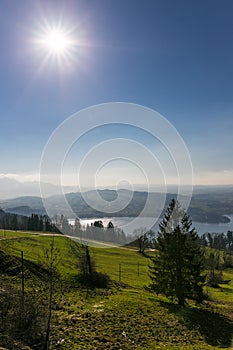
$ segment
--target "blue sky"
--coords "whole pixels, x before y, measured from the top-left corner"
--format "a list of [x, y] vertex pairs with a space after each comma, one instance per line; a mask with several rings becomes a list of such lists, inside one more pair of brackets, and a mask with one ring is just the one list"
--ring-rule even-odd
[[[1, 119], [0, 136], [1, 174], [11, 174], [22, 180], [37, 178], [42, 151], [53, 130], [69, 116], [84, 108], [97, 104], [116, 101], [135, 103], [154, 109], [164, 116], [173, 124], [185, 141], [192, 158], [196, 184], [233, 184], [232, 132], [233, 127], [233, 0], [150, 0], [144, 1], [132, 0], [44, 1], [24, 0], [16, 1], [2, 0], [0, 7], [0, 38], [1, 46], [0, 65]], [[56, 58], [50, 59], [43, 63], [46, 54], [35, 42], [36, 38], [42, 34], [46, 25], [55, 25], [61, 23], [64, 28], [71, 29], [71, 36], [79, 43], [72, 55], [72, 60], [57, 62]], [[110, 127], [94, 132], [80, 142], [79, 146], [85, 154], [89, 147], [117, 134], [139, 140], [156, 153], [156, 147], [147, 135], [123, 127], [119, 130]], [[111, 183], [111, 168], [108, 164], [102, 185]], [[134, 168], [127, 167], [132, 182], [141, 182], [141, 176], [133, 178]], [[112, 174], [116, 171], [114, 162]], [[76, 162], [81, 161], [76, 155]]]

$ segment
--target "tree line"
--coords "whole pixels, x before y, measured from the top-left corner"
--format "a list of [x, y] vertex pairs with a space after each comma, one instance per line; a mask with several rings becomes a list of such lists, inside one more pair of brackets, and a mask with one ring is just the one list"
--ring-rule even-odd
[[117, 227], [114, 227], [113, 223], [110, 220], [105, 228], [102, 220], [97, 220], [85, 226], [81, 226], [80, 222], [78, 218], [75, 219], [74, 224], [70, 223], [66, 216], [62, 215], [60, 216], [55, 216], [53, 219], [57, 227], [62, 233], [73, 236], [78, 237], [81, 239], [96, 240], [98, 241], [111, 242], [123, 245], [127, 242], [127, 238], [123, 230]]
[[0, 227], [1, 229], [10, 230], [16, 230], [14, 231], [21, 230], [37, 231], [48, 232], [59, 232], [58, 228], [56, 226], [52, 221], [47, 215], [43, 215], [32, 214], [30, 217], [26, 216], [9, 213], [5, 213], [5, 212], [1, 210], [0, 213]]
[[68, 235], [79, 237], [81, 239], [86, 239], [109, 242], [113, 242], [119, 244], [125, 244], [127, 240], [126, 236], [123, 230], [119, 228], [115, 227], [111, 221], [108, 223], [107, 227], [104, 227], [102, 220], [95, 221], [90, 225], [86, 225], [86, 227], [82, 227], [78, 218], [75, 219], [74, 224], [71, 224], [66, 216], [62, 215], [57, 215], [52, 218], [50, 218], [46, 215], [31, 214], [29, 217], [10, 213], [5, 213], [4, 211], [0, 211], [0, 228], [7, 230], [25, 230], [43, 232], [51, 232], [62, 233]]
[[226, 234], [224, 233], [219, 233], [221, 234], [215, 233], [206, 233], [202, 235], [201, 234], [200, 240], [201, 244], [207, 247], [217, 249], [224, 250], [233, 251], [233, 231], [229, 230], [228, 230]]
[[[212, 248], [218, 250], [222, 250], [226, 252], [233, 253], [233, 231], [229, 230], [228, 229], [227, 233], [213, 233], [207, 232], [197, 237], [197, 243], [202, 246]], [[158, 245], [158, 236], [156, 232], [152, 230], [146, 230], [146, 228], [141, 228], [134, 230], [133, 234], [136, 238], [136, 241], [134, 240], [131, 245], [137, 245], [140, 253], [144, 253], [145, 249], [152, 248], [156, 249]]]

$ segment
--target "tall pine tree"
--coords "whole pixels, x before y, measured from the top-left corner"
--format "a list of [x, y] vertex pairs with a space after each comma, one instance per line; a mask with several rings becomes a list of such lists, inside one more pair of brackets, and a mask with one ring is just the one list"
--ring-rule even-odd
[[179, 305], [184, 305], [186, 297], [196, 300], [201, 301], [203, 297], [203, 293], [202, 286], [205, 278], [202, 273], [203, 271], [203, 251], [198, 242], [198, 237], [195, 228], [191, 228], [192, 223], [189, 217], [182, 208], [179, 202], [173, 199], [166, 211], [163, 219], [159, 226], [157, 242], [157, 247], [158, 251], [156, 255], [152, 260], [150, 268], [151, 288], [157, 293], [161, 293], [169, 297], [177, 298]]

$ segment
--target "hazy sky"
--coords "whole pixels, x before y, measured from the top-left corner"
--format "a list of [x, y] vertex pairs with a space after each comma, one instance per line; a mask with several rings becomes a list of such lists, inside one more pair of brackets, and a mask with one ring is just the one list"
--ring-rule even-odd
[[[0, 137], [1, 174], [19, 174], [21, 179], [34, 179], [38, 173], [41, 154], [46, 143], [54, 129], [69, 116], [84, 108], [101, 103], [119, 101], [139, 104], [156, 110], [172, 123], [183, 138], [190, 152], [193, 164], [196, 184], [233, 184], [233, 136], [233, 0], [100, 0], [66, 1], [1, 0], [0, 9], [0, 41], [1, 45], [0, 66], [0, 89], [1, 95], [0, 114], [1, 118]], [[158, 155], [160, 147], [147, 135], [131, 128], [109, 126], [95, 131], [82, 139], [77, 148], [83, 155], [91, 147], [116, 136], [131, 138], [145, 145]], [[60, 26], [69, 30], [69, 34], [75, 42], [75, 47], [63, 57], [51, 57], [47, 60], [47, 52], [35, 41], [46, 32], [46, 28]], [[115, 161], [108, 163], [99, 183], [106, 184], [120, 180], [119, 176], [115, 177], [117, 170], [122, 169], [127, 172], [132, 182], [143, 183], [143, 169], [134, 169], [134, 165]], [[165, 171], [170, 183], [174, 182], [168, 161]], [[68, 173], [73, 171], [72, 167], [67, 165]], [[75, 154], [77, 165], [81, 158]], [[161, 181], [155, 177], [155, 183]]]

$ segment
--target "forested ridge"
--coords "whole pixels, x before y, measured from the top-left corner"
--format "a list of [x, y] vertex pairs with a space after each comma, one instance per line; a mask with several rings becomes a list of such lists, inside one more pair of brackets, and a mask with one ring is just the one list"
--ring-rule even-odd
[[[116, 216], [123, 217], [135, 217], [139, 215], [143, 209], [148, 198], [148, 192], [139, 191], [119, 190], [98, 190], [98, 194], [106, 201], [107, 212], [95, 210], [85, 202], [85, 196], [98, 208], [98, 204], [95, 199], [96, 191], [89, 191], [84, 193], [84, 199], [81, 193], [67, 193], [65, 196], [68, 203], [72, 210], [68, 210], [67, 208], [60, 204], [60, 196], [52, 196], [46, 199], [46, 204], [53, 215], [62, 214], [71, 218], [76, 214], [79, 218], [110, 217]], [[225, 223], [230, 221], [227, 215], [233, 215], [233, 191], [231, 187], [229, 190], [224, 189], [213, 191], [206, 193], [193, 193], [188, 211], [193, 221], [212, 223]], [[33, 213], [40, 215], [45, 215], [46, 211], [43, 205], [43, 200], [39, 197], [33, 197], [28, 196], [5, 200], [0, 202], [0, 207], [4, 210], [10, 212], [29, 216]], [[151, 204], [144, 213], [145, 216], [162, 217], [164, 213], [164, 199], [166, 208], [173, 197], [177, 199], [177, 195], [173, 193], [165, 193], [150, 192]], [[120, 195], [123, 201], [131, 198], [130, 202], [120, 210], [116, 210], [114, 201]], [[109, 210], [109, 203], [112, 208], [112, 214]]]

